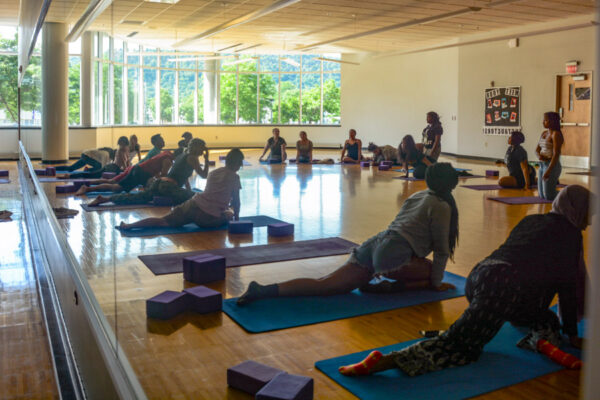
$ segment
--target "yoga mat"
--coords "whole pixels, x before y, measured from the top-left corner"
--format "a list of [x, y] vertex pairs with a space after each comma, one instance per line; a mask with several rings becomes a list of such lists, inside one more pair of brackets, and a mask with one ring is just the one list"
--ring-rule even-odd
[[[120, 230], [122, 235], [126, 237], [137, 237], [161, 235], [172, 234], [188, 233], [212, 231], [224, 230], [228, 227], [227, 223], [219, 227], [209, 228], [200, 227], [193, 223], [189, 223], [181, 227], [165, 227], [143, 228], [138, 228], [131, 230]], [[245, 221], [252, 221], [255, 227], [267, 226], [269, 224], [280, 223], [285, 222], [277, 219], [262, 215], [257, 215], [259, 216], [240, 217], [240, 220]], [[176, 272], [182, 272], [182, 268], [180, 271], [173, 271]], [[116, 228], [119, 229], [118, 225]]]
[[[449, 400], [470, 398], [564, 369], [540, 353], [518, 348], [515, 344], [528, 332], [506, 323], [493, 340], [485, 346], [484, 352], [478, 361], [465, 366], [450, 368], [414, 377], [410, 377], [397, 368], [363, 377], [345, 377], [338, 372], [338, 366], [353, 364], [365, 358], [373, 350], [369, 350], [321, 361], [315, 363], [316, 368], [340, 385], [362, 400], [376, 400], [399, 399], [413, 400], [420, 399], [440, 399]], [[402, 349], [422, 339], [420, 339], [383, 347], [377, 349], [385, 354], [391, 351]], [[580, 358], [581, 351], [565, 345], [562, 349]]]
[[226, 257], [226, 267], [233, 267], [256, 264], [299, 259], [345, 254], [349, 253], [357, 244], [338, 237], [330, 238], [263, 245], [227, 248], [177, 253], [173, 253], [139, 256], [140, 260], [156, 275], [175, 273], [183, 272], [182, 260], [186, 257], [207, 253]]
[[[490, 184], [488, 185], [463, 185], [459, 186], [462, 187], [475, 190], [492, 190], [509, 189], [513, 189], [517, 190], [519, 188], [505, 188], [499, 185], [494, 184]], [[533, 185], [529, 188], [532, 189], [537, 189], [537, 185]], [[559, 187], [566, 187], [566, 185], [562, 184], [560, 184], [556, 186]]]
[[119, 205], [108, 202], [110, 203], [105, 203], [99, 206], [90, 206], [86, 203], [82, 203], [80, 204], [83, 209], [88, 212], [94, 212], [94, 211], [98, 212], [110, 210], [112, 211], [131, 210], [143, 208], [156, 207], [152, 203], [140, 204], [127, 204]]
[[11, 182], [10, 179], [0, 179], [0, 184], [7, 184]]
[[[454, 169], [458, 172], [465, 172], [470, 171], [473, 169], [456, 168]], [[392, 171], [401, 172], [405, 172], [404, 169], [400, 168], [401, 169], [392, 169]], [[409, 172], [412, 172], [413, 170], [413, 168], [409, 168]]]
[[514, 205], [531, 204], [539, 204], [552, 203], [552, 200], [546, 200], [536, 196], [525, 196], [523, 197], [489, 197], [486, 199], [490, 200], [497, 201], [502, 203]]
[[407, 177], [402, 176], [398, 177], [394, 177], [393, 179], [396, 179], [408, 181], [424, 181], [424, 179], [419, 179], [412, 177]]
[[[241, 307], [236, 304], [236, 299], [226, 299], [223, 304], [223, 310], [237, 323], [250, 332], [255, 333], [306, 325], [342, 319], [437, 301], [463, 296], [466, 279], [446, 271], [444, 281], [454, 284], [458, 289], [439, 292], [432, 290], [407, 291], [394, 294], [383, 294], [361, 293], [358, 289], [348, 294], [331, 296], [289, 297], [281, 297], [266, 299], [261, 299]], [[399, 398], [393, 396], [388, 398]]]
[[59, 179], [55, 177], [38, 177], [38, 181], [46, 183], [47, 182], [82, 182], [89, 181], [92, 179], [88, 178], [75, 178]]

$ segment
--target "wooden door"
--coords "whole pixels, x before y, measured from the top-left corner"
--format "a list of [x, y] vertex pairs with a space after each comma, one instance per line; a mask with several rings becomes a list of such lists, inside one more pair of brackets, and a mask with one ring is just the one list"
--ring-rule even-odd
[[561, 116], [563, 137], [565, 141], [562, 151], [562, 156], [581, 157], [585, 157], [588, 161], [590, 156], [591, 136], [592, 94], [592, 73], [583, 73], [576, 75], [565, 75], [557, 76], [557, 110]]

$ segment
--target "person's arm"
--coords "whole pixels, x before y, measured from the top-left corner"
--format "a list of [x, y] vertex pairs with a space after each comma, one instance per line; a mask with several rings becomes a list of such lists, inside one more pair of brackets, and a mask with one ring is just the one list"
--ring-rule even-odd
[[531, 185], [529, 171], [529, 166], [527, 160], [523, 160], [520, 164], [524, 176], [525, 182], [525, 189], [530, 189]]
[[189, 157], [188, 155], [188, 159], [187, 161], [194, 169], [198, 175], [205, 179], [207, 178], [208, 174], [209, 166], [208, 153], [208, 149], [206, 149], [204, 153], [204, 167], [202, 168], [199, 161], [199, 157]]
[[558, 162], [560, 157], [562, 145], [564, 140], [562, 134], [555, 131], [551, 133], [553, 142], [553, 155], [550, 162], [548, 168], [544, 174], [542, 178], [545, 180], [547, 180], [552, 170]]
[[346, 147], [348, 142], [347, 139], [344, 143], [341, 155], [341, 157], [340, 161], [342, 161], [343, 162], [346, 150]]
[[432, 152], [440, 146], [441, 138], [441, 134], [436, 134], [435, 137], [433, 145], [431, 149], [431, 153]]
[[362, 158], [362, 144], [361, 140], [357, 140], [358, 144], [358, 157], [357, 161], [360, 162]]
[[423, 155], [422, 156], [421, 162], [427, 166], [431, 166], [433, 163], [429, 160], [427, 156]]
[[[537, 156], [539, 160], [544, 161], [541, 155], [541, 147], [538, 140], [535, 151], [536, 155]], [[543, 136], [543, 133], [542, 134]], [[540, 138], [541, 140], [541, 137]]]
[[287, 157], [286, 150], [286, 144], [285, 141], [282, 145], [281, 143], [281, 155], [282, 161], [285, 161]]
[[431, 208], [430, 217], [430, 230], [432, 237], [432, 242], [433, 260], [431, 274], [431, 287], [437, 290], [445, 290], [446, 286], [442, 286], [442, 280], [444, 276], [445, 267], [450, 254], [449, 245], [449, 232], [451, 216], [450, 206], [446, 202]]
[[405, 177], [408, 177], [409, 175], [409, 168], [408, 161], [406, 160], [404, 160], [403, 164], [403, 168], [405, 171]]
[[572, 338], [578, 338], [577, 317], [576, 285], [574, 281], [572, 282], [566, 282], [562, 283], [558, 291], [559, 301], [559, 310], [562, 323], [563, 333], [567, 335], [572, 341]]
[[300, 154], [299, 149], [300, 145], [300, 141], [298, 141], [296, 145], [296, 162], [297, 160], [297, 163], [300, 158]]
[[312, 163], [313, 161], [313, 145], [311, 141], [309, 144], [309, 162]]
[[264, 148], [262, 155], [259, 157], [259, 161], [262, 161], [264, 156], [270, 147], [269, 144], [269, 143], [268, 141]]
[[161, 167], [161, 171], [159, 172], [159, 176], [167, 176], [168, 172], [170, 169], [172, 165], [172, 160], [168, 158], [165, 158], [162, 162]]
[[191, 190], [191, 186], [189, 182], [189, 177], [188, 180], [187, 178], [184, 185], [185, 187], [189, 192]]
[[239, 216], [241, 204], [240, 199], [239, 193], [239, 189], [235, 188], [232, 192], [231, 202], [230, 205], [234, 212], [234, 220], [239, 220]]

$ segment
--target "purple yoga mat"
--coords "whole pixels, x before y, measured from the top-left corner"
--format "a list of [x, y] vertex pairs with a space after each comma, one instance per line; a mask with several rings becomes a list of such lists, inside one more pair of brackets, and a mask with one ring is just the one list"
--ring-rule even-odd
[[[461, 185], [461, 188], [462, 187], [475, 190], [491, 190], [510, 189], [518, 189], [516, 188], [505, 188], [498, 185], [492, 184], [488, 184], [490, 185]], [[533, 185], [532, 184], [531, 189], [537, 189], [537, 185]], [[561, 184], [560, 184], [556, 186], [559, 187], [564, 187], [567, 185]]]
[[525, 196], [521, 197], [488, 197], [489, 200], [492, 200], [507, 204], [515, 205], [526, 204], [541, 204], [552, 203], [552, 200], [546, 200], [536, 196]]
[[238, 247], [187, 252], [138, 256], [140, 260], [156, 275], [175, 273], [183, 273], [183, 258], [208, 253], [226, 257], [226, 267], [232, 267], [291, 260], [346, 254], [358, 244], [338, 237], [330, 238], [252, 246]]

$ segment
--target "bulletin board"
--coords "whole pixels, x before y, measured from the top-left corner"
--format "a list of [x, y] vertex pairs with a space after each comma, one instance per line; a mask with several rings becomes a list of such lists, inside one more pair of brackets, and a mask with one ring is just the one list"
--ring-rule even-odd
[[507, 135], [516, 130], [521, 130], [521, 87], [497, 87], [485, 89], [485, 109], [483, 133], [490, 135]]

